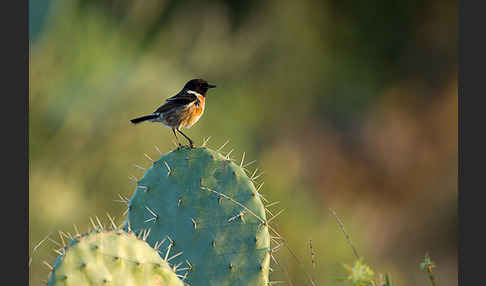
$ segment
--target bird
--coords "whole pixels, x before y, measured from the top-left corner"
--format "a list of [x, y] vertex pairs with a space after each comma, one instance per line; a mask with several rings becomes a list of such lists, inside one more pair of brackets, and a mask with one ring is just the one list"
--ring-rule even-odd
[[179, 148], [183, 146], [179, 141], [176, 131], [183, 135], [188, 140], [190, 148], [194, 148], [194, 142], [185, 134], [179, 129], [184, 128], [190, 128], [200, 119], [204, 112], [205, 107], [206, 95], [208, 89], [215, 88], [216, 85], [209, 84], [206, 80], [199, 78], [189, 80], [184, 86], [182, 90], [174, 96], [167, 98], [165, 103], [159, 107], [151, 114], [135, 118], [130, 120], [132, 124], [138, 124], [145, 121], [152, 122], [157, 122], [161, 123], [165, 126], [171, 128], [173, 133], [176, 138]]

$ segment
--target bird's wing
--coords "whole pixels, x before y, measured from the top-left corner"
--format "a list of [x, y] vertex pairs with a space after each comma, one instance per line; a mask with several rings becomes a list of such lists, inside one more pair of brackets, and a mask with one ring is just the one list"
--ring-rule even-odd
[[165, 104], [164, 104], [157, 109], [154, 113], [163, 113], [175, 107], [178, 107], [190, 104], [191, 103], [197, 101], [197, 96], [191, 93], [186, 93], [188, 92], [183, 91], [174, 96], [167, 99]]

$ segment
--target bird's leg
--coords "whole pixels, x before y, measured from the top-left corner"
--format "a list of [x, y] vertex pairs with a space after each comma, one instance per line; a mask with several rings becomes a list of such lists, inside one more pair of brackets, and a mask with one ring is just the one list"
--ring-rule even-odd
[[177, 129], [177, 131], [183, 135], [189, 142], [189, 144], [190, 148], [194, 148], [194, 145], [192, 140], [181, 131], [182, 130]]
[[182, 145], [179, 141], [174, 128], [172, 128], [173, 133], [176, 138], [178, 144], [178, 148], [176, 149], [180, 149], [182, 146]]

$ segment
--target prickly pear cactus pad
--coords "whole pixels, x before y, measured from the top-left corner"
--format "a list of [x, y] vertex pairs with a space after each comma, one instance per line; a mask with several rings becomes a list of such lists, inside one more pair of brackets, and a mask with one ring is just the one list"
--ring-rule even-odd
[[95, 230], [74, 238], [62, 251], [56, 260], [48, 280], [48, 286], [54, 286], [63, 285], [67, 286], [94, 285], [142, 286], [146, 285], [169, 286], [184, 286], [183, 282], [176, 275], [168, 265], [150, 245], [143, 240], [137, 238], [134, 234], [119, 230], [107, 231]]
[[135, 192], [128, 204], [128, 214], [126, 226], [136, 233], [144, 229], [151, 229], [146, 241], [153, 246], [160, 247], [163, 258], [175, 264], [182, 263], [188, 269], [187, 278], [183, 281], [192, 286], [249, 286], [268, 285], [269, 280], [270, 248], [270, 236], [263, 203], [257, 190], [243, 168], [219, 153], [205, 147], [200, 147], [193, 149], [177, 149], [161, 157], [149, 168], [138, 182]]

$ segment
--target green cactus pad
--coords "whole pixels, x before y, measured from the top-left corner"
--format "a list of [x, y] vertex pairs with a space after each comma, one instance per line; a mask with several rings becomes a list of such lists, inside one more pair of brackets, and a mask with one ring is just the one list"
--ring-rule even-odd
[[191, 286], [251, 286], [267, 285], [269, 281], [270, 249], [270, 237], [263, 203], [252, 181], [246, 174], [244, 169], [216, 151], [203, 147], [192, 149], [177, 149], [161, 157], [147, 171], [137, 184], [134, 195], [130, 199], [126, 226], [136, 233], [144, 229], [151, 229], [146, 241], [154, 246], [163, 242], [161, 247], [171, 251], [162, 256], [167, 259], [180, 252], [184, 253], [169, 262], [174, 263], [183, 262], [189, 269], [186, 281]]
[[143, 240], [137, 238], [134, 234], [119, 230], [105, 231], [95, 230], [75, 238], [64, 248], [56, 260], [48, 280], [48, 286], [112, 285], [125, 286], [145, 285], [170, 286], [184, 286], [182, 282], [168, 265], [150, 245]]

